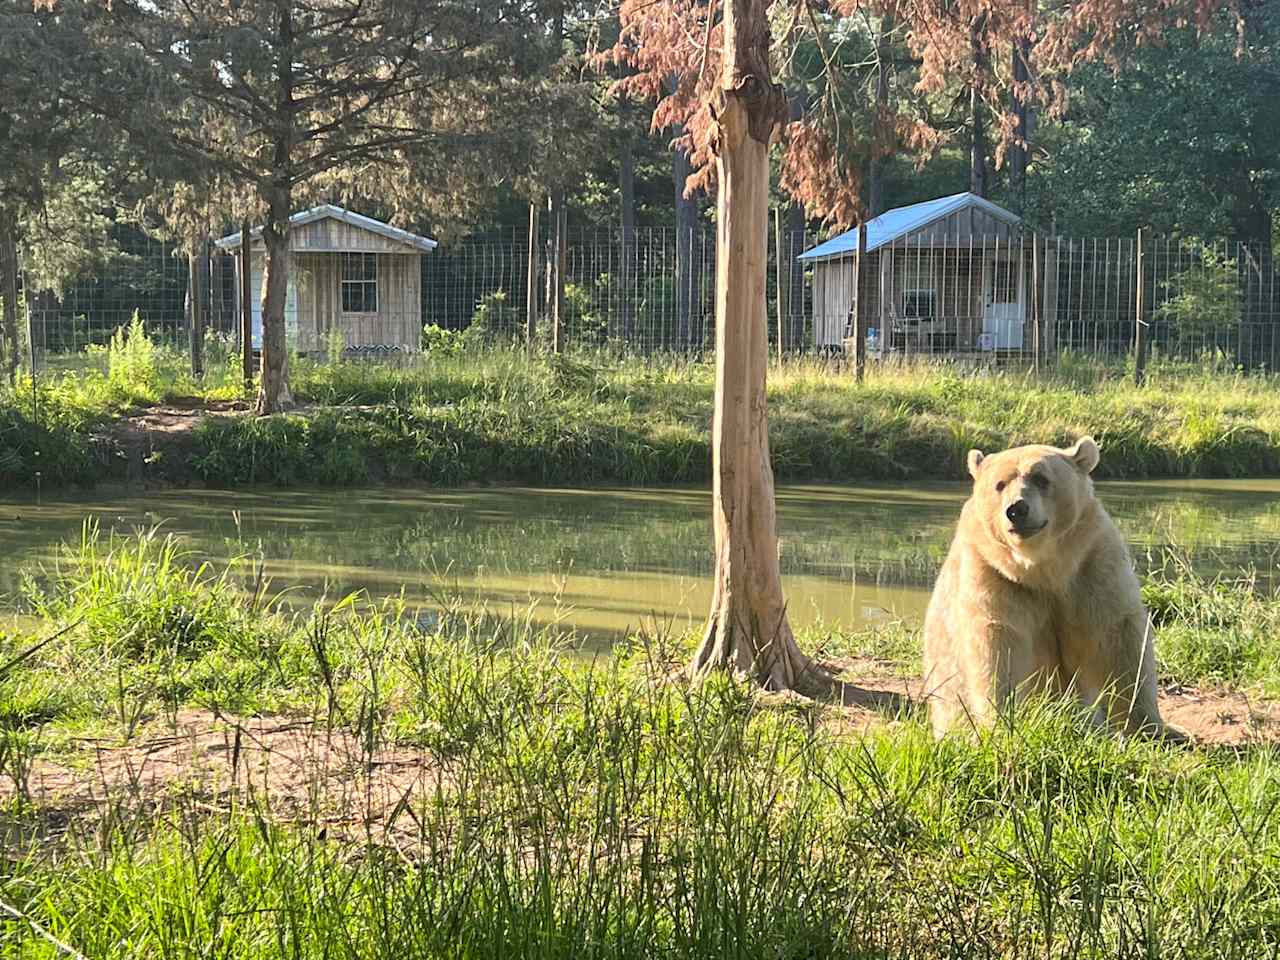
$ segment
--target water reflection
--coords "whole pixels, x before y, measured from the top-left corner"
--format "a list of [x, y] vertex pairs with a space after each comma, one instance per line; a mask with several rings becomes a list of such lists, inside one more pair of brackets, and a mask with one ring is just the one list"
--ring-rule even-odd
[[[196, 558], [220, 560], [244, 554], [259, 558], [276, 589], [287, 588], [297, 603], [362, 589], [376, 595], [403, 593], [412, 605], [433, 606], [442, 594], [456, 592], [496, 606], [535, 607], [538, 618], [564, 620], [590, 632], [617, 633], [653, 619], [680, 628], [701, 620], [709, 603], [709, 495], [703, 490], [538, 490], [502, 488], [439, 491], [382, 489], [336, 491], [169, 491], [141, 496], [88, 495], [57, 500], [0, 500], [0, 594], [12, 599], [20, 593], [20, 574], [53, 561], [62, 543], [77, 540], [84, 519], [94, 517], [104, 528], [123, 532], [158, 524], [182, 537]], [[968, 487], [953, 484], [904, 486], [793, 486], [778, 493], [781, 560], [793, 617], [798, 624], [855, 626], [886, 617], [919, 618]], [[1133, 546], [1140, 565], [1158, 564], [1171, 544], [1188, 551], [1204, 571], [1253, 567], [1270, 576], [1280, 544], [1280, 481], [1242, 481], [1120, 483], [1100, 485], [1103, 497]]]

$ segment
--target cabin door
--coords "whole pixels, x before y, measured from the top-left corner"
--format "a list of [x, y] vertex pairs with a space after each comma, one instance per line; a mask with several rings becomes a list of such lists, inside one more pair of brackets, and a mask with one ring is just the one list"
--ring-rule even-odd
[[982, 347], [987, 350], [1020, 350], [1023, 346], [1026, 306], [1024, 278], [1019, 256], [989, 258], [984, 264], [984, 303]]

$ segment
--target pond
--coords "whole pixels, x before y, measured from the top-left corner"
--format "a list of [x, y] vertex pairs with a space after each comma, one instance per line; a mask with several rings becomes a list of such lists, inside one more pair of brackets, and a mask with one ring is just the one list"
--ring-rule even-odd
[[[19, 607], [23, 575], [54, 563], [64, 543], [78, 541], [86, 518], [121, 534], [156, 525], [181, 537], [194, 559], [253, 558], [293, 604], [339, 598], [358, 589], [376, 596], [403, 593], [411, 607], [431, 608], [445, 595], [459, 595], [497, 611], [531, 609], [535, 620], [562, 622], [606, 641], [640, 625], [682, 631], [703, 620], [710, 600], [710, 495], [703, 489], [614, 489], [558, 490], [502, 488], [451, 490], [373, 488], [350, 490], [170, 491], [140, 495], [85, 494], [57, 499], [0, 498], [0, 598], [11, 611]], [[778, 490], [782, 567], [793, 621], [799, 626], [855, 627], [892, 618], [921, 619], [936, 569], [943, 558], [968, 484], [889, 486], [786, 486]], [[1173, 546], [1208, 573], [1255, 567], [1269, 579], [1280, 547], [1280, 480], [1100, 483], [1100, 494], [1128, 537], [1140, 568], [1158, 564]]]

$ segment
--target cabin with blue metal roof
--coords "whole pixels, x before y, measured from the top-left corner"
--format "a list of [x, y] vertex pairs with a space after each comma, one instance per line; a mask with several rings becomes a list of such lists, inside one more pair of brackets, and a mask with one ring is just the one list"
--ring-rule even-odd
[[852, 334], [854, 310], [862, 310], [873, 354], [1015, 354], [1031, 349], [1026, 327], [1035, 307], [1041, 316], [1051, 315], [1057, 276], [1049, 283], [1054, 264], [1035, 262], [1034, 236], [1025, 233], [1019, 216], [979, 196], [966, 192], [890, 210], [866, 222], [866, 256], [858, 269], [859, 230], [854, 228], [805, 251], [799, 258], [812, 273], [814, 339], [819, 348], [842, 349]]

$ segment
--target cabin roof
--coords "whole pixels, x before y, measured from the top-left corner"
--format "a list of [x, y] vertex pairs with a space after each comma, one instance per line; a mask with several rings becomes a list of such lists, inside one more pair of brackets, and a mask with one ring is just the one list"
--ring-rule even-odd
[[[405, 231], [373, 218], [362, 215], [332, 204], [323, 204], [292, 215], [289, 219], [291, 227], [296, 227], [327, 218], [334, 219], [428, 253], [437, 247], [437, 241]], [[232, 250], [241, 246], [241, 232], [236, 232], [216, 240], [214, 245], [223, 250]], [[262, 226], [252, 227], [250, 234], [251, 242], [261, 238]]]
[[[969, 191], [892, 209], [867, 222], [867, 252], [871, 252], [925, 227], [942, 218], [969, 208], [978, 208], [993, 217], [1014, 225], [1021, 223], [1021, 219], [1011, 212]], [[856, 227], [799, 254], [798, 259], [806, 261], [818, 261], [838, 258], [856, 252], [858, 247], [858, 229]]]

